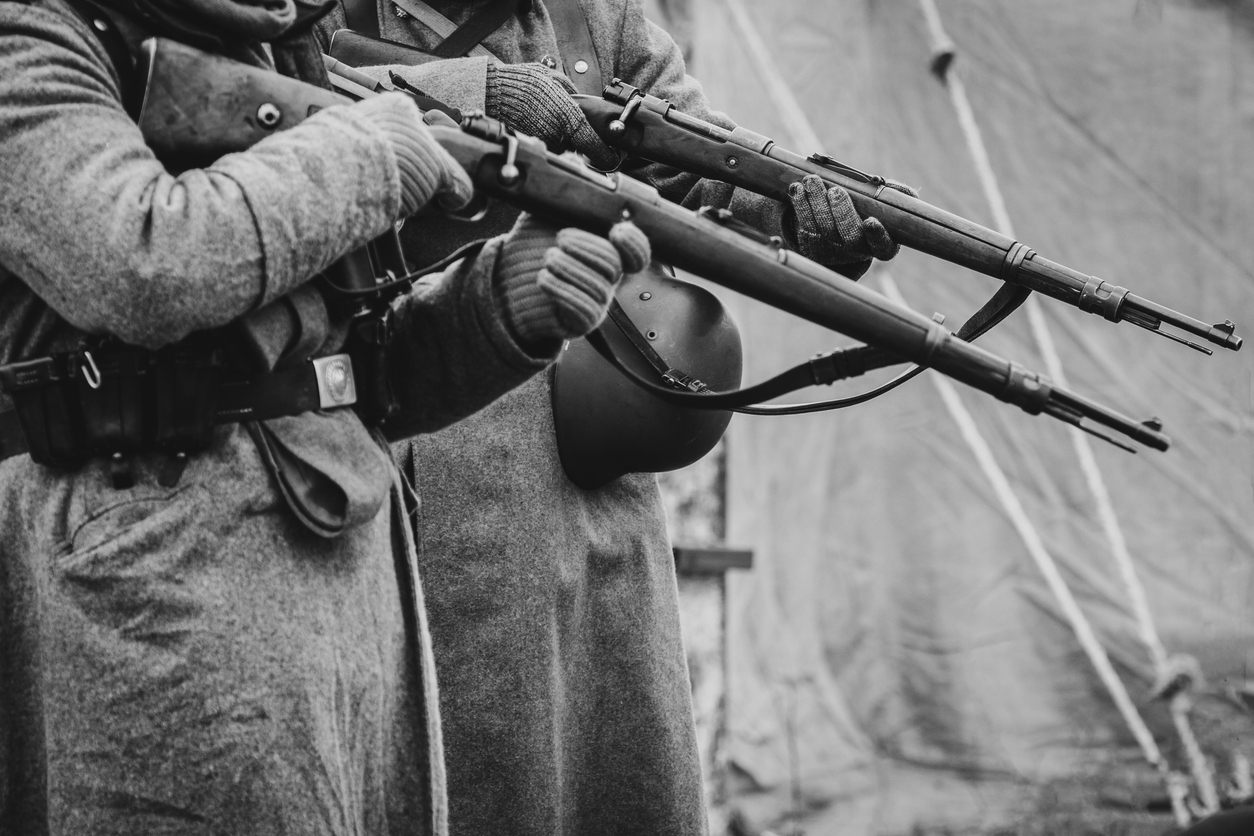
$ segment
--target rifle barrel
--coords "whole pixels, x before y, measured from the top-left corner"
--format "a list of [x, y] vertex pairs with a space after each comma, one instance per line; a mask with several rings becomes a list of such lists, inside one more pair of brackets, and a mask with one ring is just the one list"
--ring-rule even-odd
[[663, 200], [654, 188], [618, 174], [600, 175], [576, 160], [550, 155], [537, 139], [511, 136], [499, 123], [483, 116], [464, 119], [463, 130], [432, 127], [439, 142], [464, 166], [480, 190], [562, 226], [575, 226], [604, 235], [616, 223], [629, 218], [646, 233], [657, 256], [681, 268], [792, 314], [880, 348], [904, 360], [923, 364], [1036, 415], [1044, 412], [1076, 424], [1085, 419], [1113, 429], [1157, 450], [1166, 450], [1171, 442], [1166, 435], [1080, 396], [1052, 385], [1046, 378], [955, 337], [937, 323], [792, 252], [750, 238], [716, 221]]
[[885, 179], [870, 175], [819, 154], [806, 157], [780, 147], [770, 139], [742, 128], [728, 130], [675, 110], [671, 104], [617, 81], [606, 89], [604, 98], [577, 96], [576, 100], [599, 135], [612, 146], [641, 157], [729, 183], [778, 201], [788, 200], [788, 187], [810, 173], [847, 190], [860, 215], [880, 219], [896, 243], [1037, 292], [1116, 322], [1127, 321], [1209, 354], [1211, 350], [1161, 329], [1164, 324], [1233, 351], [1243, 345], [1230, 320], [1214, 326], [1128, 292], [1128, 290], [1038, 256], [1031, 248], [1009, 237], [887, 186]]

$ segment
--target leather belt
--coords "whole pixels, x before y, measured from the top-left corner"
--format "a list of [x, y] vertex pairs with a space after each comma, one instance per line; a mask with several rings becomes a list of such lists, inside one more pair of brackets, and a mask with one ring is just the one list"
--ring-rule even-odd
[[[310, 411], [350, 406], [358, 399], [350, 356], [345, 353], [315, 359], [292, 368], [265, 374], [242, 380], [227, 380], [220, 384], [217, 393], [216, 424], [241, 423], [302, 414]], [[29, 448], [25, 434], [14, 410], [0, 411], [0, 461], [27, 453]]]

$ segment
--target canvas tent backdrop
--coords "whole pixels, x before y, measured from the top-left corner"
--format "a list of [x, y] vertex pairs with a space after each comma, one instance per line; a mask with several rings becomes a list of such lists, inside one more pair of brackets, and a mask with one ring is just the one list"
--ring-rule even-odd
[[[782, 419], [736, 418], [728, 439], [728, 541], [756, 549], [754, 573], [729, 579], [727, 758], [734, 776], [731, 803], [755, 826], [795, 819], [811, 833], [892, 834], [937, 827], [995, 827], [1038, 814], [1043, 788], [1084, 787], [1084, 802], [1134, 811], [1165, 803], [1166, 791], [1097, 675], [937, 387], [925, 376], [869, 405], [840, 413]], [[1254, 175], [1254, 11], [1245, 3], [944, 0], [938, 5], [1009, 216], [1020, 239], [1050, 257], [1202, 318], [1230, 318], [1254, 334]], [[1254, 726], [1228, 696], [1244, 687], [1252, 635], [1254, 567], [1254, 356], [1249, 350], [1207, 358], [1129, 325], [1114, 325], [1048, 299], [1040, 308], [1071, 386], [1135, 416], [1160, 415], [1176, 444], [1169, 453], [1130, 455], [1095, 441], [1094, 458], [1165, 648], [1197, 657], [1207, 678], [1192, 723], [1226, 781], [1227, 754], [1253, 750]], [[993, 227], [995, 221], [947, 89], [929, 70], [931, 42], [921, 5], [913, 0], [774, 0], [770, 3], [699, 0], [694, 69], [712, 101], [739, 122], [804, 153], [805, 135], [771, 83], [786, 85], [823, 150], [848, 163], [914, 184], [930, 202]], [[1164, 702], [1148, 699], [1154, 664], [1067, 428], [958, 387], [957, 395], [1173, 768], [1189, 769]], [[749, 382], [842, 341], [839, 337], [724, 293], [743, 331]], [[955, 326], [994, 290], [996, 282], [916, 253], [903, 252], [888, 271], [911, 307], [944, 313]], [[989, 349], [1042, 371], [1046, 363], [1022, 310], [982, 340]], [[756, 37], [779, 73], [774, 80], [751, 55]], [[863, 280], [883, 288], [884, 274]]]

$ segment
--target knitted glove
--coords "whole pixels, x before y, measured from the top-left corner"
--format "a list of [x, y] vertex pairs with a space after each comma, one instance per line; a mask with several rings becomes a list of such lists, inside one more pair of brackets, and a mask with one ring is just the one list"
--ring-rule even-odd
[[538, 64], [503, 65], [490, 63], [487, 69], [485, 109], [487, 115], [502, 121], [519, 132], [537, 137], [556, 152], [573, 150], [587, 157], [598, 169], [609, 170], [618, 164], [618, 154], [603, 143], [571, 97], [576, 91], [569, 81]]
[[520, 342], [532, 344], [581, 336], [595, 328], [605, 316], [616, 286], [624, 273], [641, 270], [651, 260], [648, 238], [631, 222], [619, 222], [603, 237], [575, 228], [559, 229], [524, 213], [504, 241], [496, 267], [495, 294], [503, 308], [511, 330]]
[[[868, 267], [872, 257], [887, 261], [897, 254], [899, 247], [879, 220], [873, 217], [864, 219], [859, 216], [847, 191], [837, 186], [829, 187], [818, 175], [810, 174], [801, 181], [789, 185], [789, 196], [795, 219], [795, 237], [798, 250], [806, 257], [826, 266], [847, 266], [854, 269], [841, 271], [854, 278], [860, 277]], [[917, 197], [914, 188], [889, 180], [887, 186]]]
[[362, 101], [352, 106], [387, 137], [395, 154], [400, 175], [402, 207], [400, 217], [409, 217], [438, 194], [447, 208], [456, 209], [466, 205], [473, 196], [473, 187], [467, 173], [436, 140], [423, 119], [422, 114], [408, 96], [389, 93]]

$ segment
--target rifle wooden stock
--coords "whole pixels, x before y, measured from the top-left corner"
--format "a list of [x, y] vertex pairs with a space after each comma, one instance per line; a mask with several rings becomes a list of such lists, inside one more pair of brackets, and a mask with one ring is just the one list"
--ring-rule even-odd
[[609, 145], [640, 157], [735, 185], [779, 201], [788, 200], [788, 187], [810, 173], [847, 190], [861, 216], [878, 218], [899, 244], [1034, 291], [1116, 322], [1127, 321], [1209, 353], [1205, 348], [1160, 329], [1164, 323], [1223, 347], [1237, 351], [1243, 343], [1230, 320], [1213, 326], [1138, 296], [1122, 288], [1041, 257], [1023, 243], [887, 186], [884, 181], [818, 154], [805, 157], [782, 148], [768, 138], [741, 128], [730, 131], [675, 110], [670, 102], [645, 94], [617, 80], [606, 89], [604, 98], [575, 97], [592, 126]]
[[562, 226], [575, 226], [604, 235], [617, 222], [628, 218], [648, 235], [656, 255], [678, 267], [807, 320], [884, 349], [902, 360], [927, 366], [1033, 414], [1046, 413], [1077, 426], [1084, 418], [1108, 427], [1154, 449], [1165, 450], [1171, 441], [1159, 431], [1051, 384], [1047, 379], [952, 335], [939, 324], [790, 251], [751, 238], [710, 218], [665, 201], [654, 188], [618, 174], [601, 175], [573, 159], [549, 154], [540, 140], [512, 136], [500, 123], [485, 117], [468, 117], [462, 129], [432, 128], [441, 144], [467, 169], [479, 190]]

